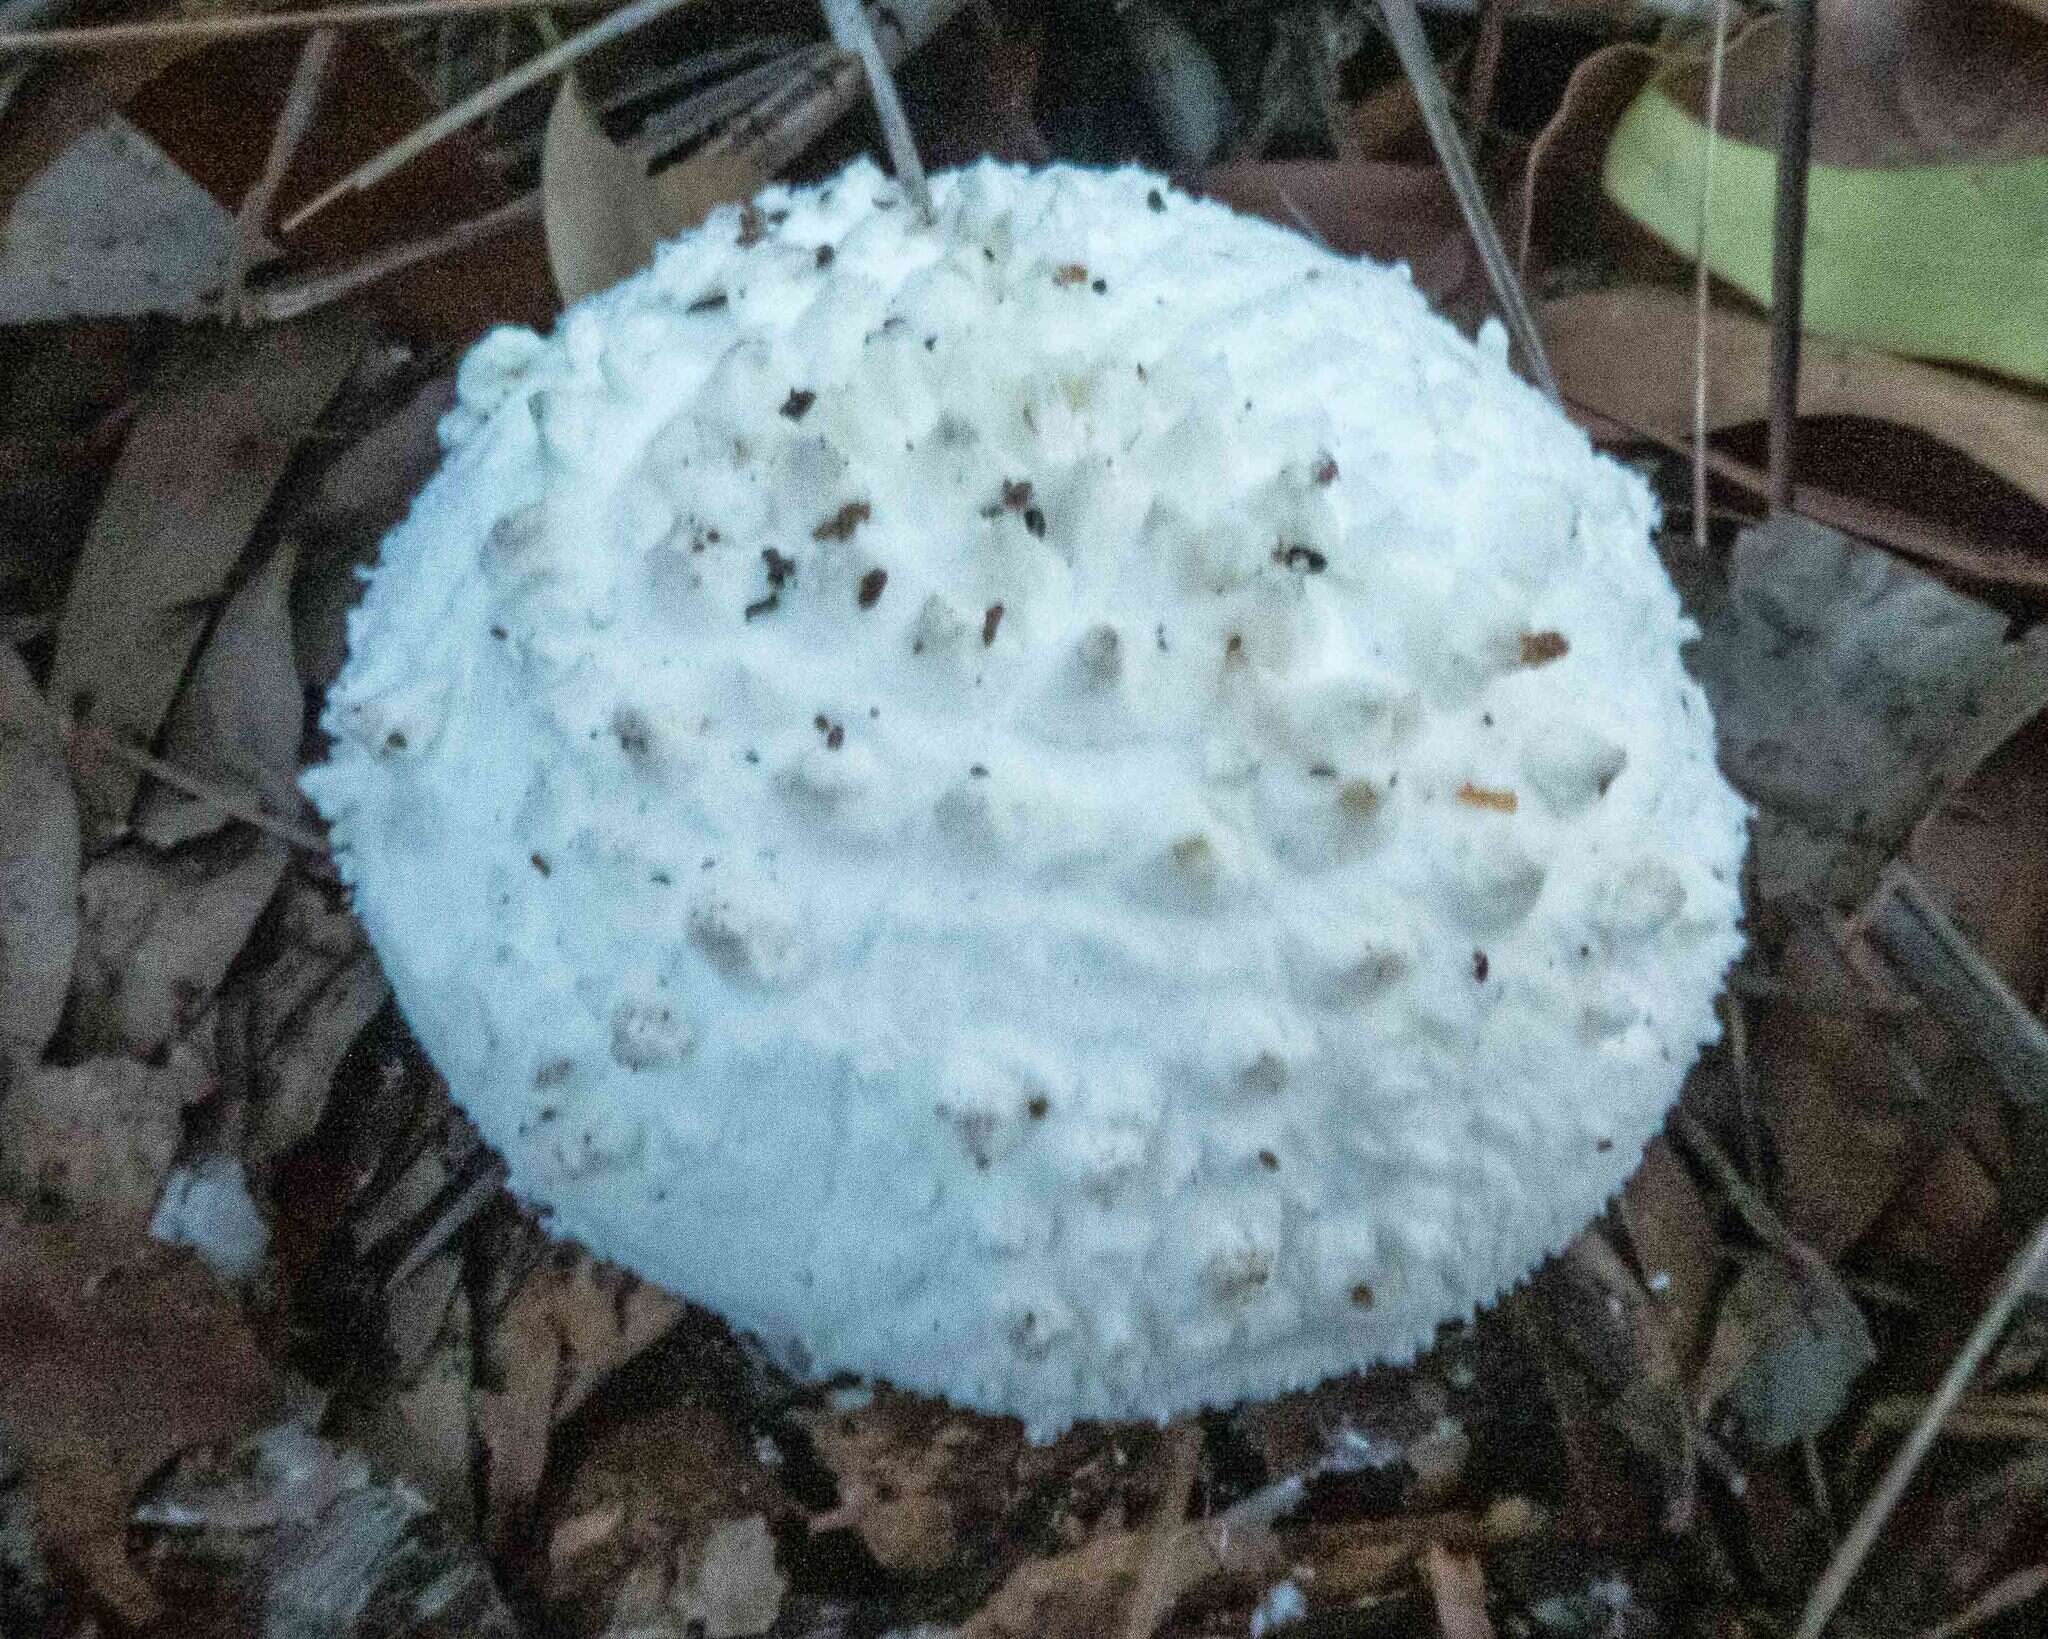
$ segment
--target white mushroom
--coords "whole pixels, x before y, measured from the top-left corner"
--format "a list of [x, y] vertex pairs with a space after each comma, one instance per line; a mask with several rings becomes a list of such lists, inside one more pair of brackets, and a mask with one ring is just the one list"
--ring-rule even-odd
[[551, 339], [498, 331], [463, 366], [445, 466], [385, 545], [327, 709], [334, 758], [306, 777], [408, 1018], [463, 1104], [557, 1231], [729, 1317], [803, 1371], [871, 1373], [1056, 1433], [1080, 1417], [1162, 1417], [1412, 1355], [1570, 1238], [1628, 1177], [1704, 1042], [1738, 934], [1747, 809], [1717, 772], [1707, 707], [1679, 660], [1692, 629], [1650, 548], [1651, 496], [1511, 373], [1496, 329], [1472, 344], [1430, 313], [1403, 270], [1342, 258], [1140, 172], [978, 167], [932, 180], [938, 223], [925, 227], [870, 164], [816, 187], [776, 187], [665, 248], [651, 270], [570, 310]]

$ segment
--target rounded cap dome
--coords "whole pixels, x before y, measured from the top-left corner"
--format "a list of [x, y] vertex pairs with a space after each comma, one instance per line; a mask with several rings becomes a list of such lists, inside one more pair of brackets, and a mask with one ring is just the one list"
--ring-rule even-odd
[[1497, 328], [1473, 345], [1429, 312], [1403, 270], [1341, 257], [1135, 170], [976, 168], [935, 179], [932, 227], [865, 161], [820, 187], [775, 187], [664, 249], [652, 269], [568, 311], [552, 338], [500, 329], [464, 360], [444, 467], [385, 545], [327, 709], [333, 760], [306, 777], [406, 1015], [453, 1091], [557, 1231], [750, 1329], [801, 1372], [870, 1372], [1056, 1433], [1079, 1417], [1165, 1416], [1411, 1355], [1568, 1240], [1630, 1174], [1704, 1042], [1738, 934], [1747, 809], [1716, 771], [1709, 707], [1678, 652], [1693, 631], [1650, 547], [1651, 496], [1509, 370]]

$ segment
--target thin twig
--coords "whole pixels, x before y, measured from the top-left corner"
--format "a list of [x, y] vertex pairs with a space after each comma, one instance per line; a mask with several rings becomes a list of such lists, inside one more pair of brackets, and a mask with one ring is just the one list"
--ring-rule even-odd
[[2043, 1221], [2026, 1247], [2013, 1260], [1975, 1329], [1951, 1364], [1926, 1409], [1815, 1586], [1794, 1639], [1817, 1639], [1835, 1612], [1940, 1431], [1942, 1423], [1964, 1393], [1980, 1365], [2002, 1335], [2014, 1308], [2048, 1270], [2048, 1220]]
[[223, 285], [222, 308], [233, 317], [246, 320], [244, 305], [247, 276], [264, 242], [265, 227], [277, 193], [315, 113], [338, 34], [334, 29], [321, 29], [305, 40], [284, 107], [278, 118], [261, 176], [245, 195], [237, 212], [235, 241]]
[[331, 851], [323, 834], [268, 812], [255, 798], [244, 796], [135, 747], [107, 730], [85, 723], [73, 723], [67, 730], [74, 740], [87, 740], [93, 747], [191, 797], [210, 804], [228, 817], [240, 820], [288, 845], [324, 857]]
[[1728, 0], [1716, 0], [1709, 82], [1695, 268], [1694, 446], [1692, 467], [1693, 539], [1696, 551], [1704, 558], [1709, 546], [1707, 442], [1709, 434], [1708, 347], [1710, 286], [1709, 246], [1714, 180], [1728, 30]]
[[1917, 876], [1904, 864], [1889, 866], [1871, 900], [1850, 931], [1868, 941], [1931, 1014], [1943, 1022], [1992, 1069], [2015, 1104], [2039, 1107], [2048, 1102], [2048, 1030], [1933, 900]]
[[388, 3], [348, 4], [308, 10], [228, 15], [56, 29], [12, 29], [0, 33], [0, 51], [28, 53], [77, 53], [172, 43], [195, 45], [229, 39], [330, 28], [371, 27], [412, 20], [529, 10], [544, 6], [593, 9], [609, 0], [392, 0]]
[[859, 0], [822, 0], [822, 8], [833, 40], [841, 49], [859, 55], [897, 177], [926, 224], [934, 219], [929, 188], [911, 128], [880, 46]]
[[1699, 1118], [1681, 1104], [1673, 1113], [1670, 1124], [1674, 1134], [1711, 1171], [1736, 1210], [1756, 1235], [1776, 1251], [1789, 1252], [1796, 1242], [1787, 1225], [1740, 1172]]
[[1480, 257], [1510, 335], [1532, 380], [1556, 404], [1562, 400], [1523, 287], [1504, 249], [1456, 121], [1414, 0], [1380, 0], [1384, 21], [1434, 147]]
[[532, 86], [543, 83], [602, 46], [698, 0], [635, 0], [561, 43], [522, 64], [434, 118], [333, 184], [282, 222], [280, 230], [289, 234], [342, 198], [366, 190], [394, 173], [420, 154], [483, 117]]
[[1957, 1639], [2048, 1591], [2048, 1566], [2038, 1564], [2023, 1568], [2002, 1579], [1954, 1617], [1924, 1631], [1919, 1639]]
[[334, 303], [371, 284], [411, 267], [463, 248], [541, 215], [541, 195], [536, 189], [496, 208], [436, 234], [390, 246], [332, 268], [251, 291], [243, 298], [243, 314], [252, 321], [282, 322]]
[[1777, 193], [1772, 255], [1771, 380], [1768, 449], [1769, 503], [1774, 514], [1791, 511], [1793, 503], [1793, 467], [1803, 319], [1803, 283], [1816, 61], [1815, 0], [1785, 0]]

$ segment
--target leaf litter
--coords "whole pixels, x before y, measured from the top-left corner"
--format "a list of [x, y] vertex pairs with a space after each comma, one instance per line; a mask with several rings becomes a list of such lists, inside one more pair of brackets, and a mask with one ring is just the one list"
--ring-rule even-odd
[[[0, 667], [0, 1023], [13, 1073], [0, 1094], [0, 1303], [36, 1303], [41, 1331], [0, 1328], [7, 1376], [65, 1390], [38, 1406], [0, 1388], [0, 1623], [67, 1608], [52, 1571], [129, 1616], [178, 1600], [233, 1598], [279, 1634], [522, 1632], [530, 1609], [573, 1634], [670, 1632], [1209, 1633], [1361, 1619], [1439, 1633], [1681, 1631], [1685, 1612], [1717, 1609], [1741, 1633], [1789, 1623], [1827, 1559], [1829, 1535], [1908, 1427], [1931, 1428], [1928, 1394], [2008, 1253], [2040, 1143], [1976, 1047], [1861, 943], [1856, 917], [1889, 865], [1907, 859], [2008, 988], [2038, 1007], [2048, 973], [2044, 646], [2012, 620], [2048, 579], [2007, 541], [1921, 553], [1929, 568], [2004, 597], [1996, 610], [1886, 555], [1791, 518], [1740, 538], [1725, 563], [1673, 555], [1706, 629], [1693, 658], [1715, 700], [1731, 768], [1761, 804], [1751, 951], [1725, 1001], [1731, 1029], [1611, 1214], [1507, 1301], [1406, 1370], [1369, 1373], [1170, 1429], [1088, 1429], [1039, 1451], [1013, 1425], [898, 1395], [795, 1386], [685, 1305], [535, 1234], [431, 1085], [391, 1057], [399, 1031], [373, 957], [316, 860], [74, 738], [68, 779], [59, 720], [90, 693], [91, 720], [261, 815], [291, 815], [306, 697], [332, 675], [355, 573], [431, 467], [447, 376], [434, 359], [308, 487], [284, 482], [370, 330], [344, 313], [330, 347], [301, 327], [187, 341], [168, 384], [143, 397], [55, 642]], [[1402, 101], [1397, 82], [1356, 90], [1351, 62], [1298, 52], [1299, 97], [1253, 72], [1271, 132], [1324, 130], [1339, 159], [1237, 153], [1205, 186], [1335, 242], [1408, 258], [1439, 297], [1484, 299], [1449, 196], [1431, 168], [1363, 159], [1362, 109]], [[1978, 1389], [1957, 1402], [1918, 1560], [1942, 1575], [1863, 1572], [1908, 1626], [2025, 1617], [2042, 1587], [2016, 1516], [1983, 1499], [2048, 1491], [2015, 1454], [2040, 1436], [2038, 1318], [2025, 1303]], [[1690, 304], [1631, 283], [1548, 303], [1557, 368], [1613, 421], [1682, 444], [1692, 392]], [[1812, 408], [1854, 409], [1950, 440], [2037, 495], [2036, 406], [1994, 384], [1823, 347]], [[673, 226], [639, 162], [564, 92], [554, 100], [558, 239], [603, 284]], [[1586, 65], [1557, 127], [1522, 168], [1529, 274], [1549, 282], [1606, 230], [1556, 221], [1593, 193], [1604, 121], [1642, 60]], [[993, 43], [1026, 83], [983, 120], [1063, 140], [1043, 72], [1065, 25], [995, 16]], [[1755, 321], [1716, 317], [1718, 420], [1762, 403]], [[362, 1276], [356, 1296], [324, 1314], [310, 1275], [335, 1266]], [[1300, 40], [1349, 40], [1337, 5], [1290, 22]], [[9, 1521], [33, 1517], [47, 1556], [13, 1550]], [[561, 180], [573, 143], [606, 188]]]

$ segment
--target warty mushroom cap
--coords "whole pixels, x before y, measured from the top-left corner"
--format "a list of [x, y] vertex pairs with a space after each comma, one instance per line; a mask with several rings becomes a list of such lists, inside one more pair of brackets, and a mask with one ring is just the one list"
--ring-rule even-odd
[[1497, 326], [1472, 343], [1430, 312], [1404, 270], [1342, 257], [1140, 172], [981, 165], [933, 179], [935, 226], [863, 161], [819, 187], [776, 186], [664, 248], [650, 270], [566, 312], [552, 338], [501, 328], [463, 361], [442, 469], [383, 547], [325, 715], [333, 758], [305, 777], [409, 1022], [528, 1200], [564, 1235], [724, 1315], [802, 1373], [871, 1373], [1056, 1434], [1080, 1417], [1163, 1417], [1409, 1357], [1567, 1241], [1625, 1181], [1717, 1025], [1713, 1000], [1737, 949], [1747, 809], [1717, 770], [1708, 704], [1680, 661], [1692, 628], [1651, 548], [1652, 496], [1509, 370]]

